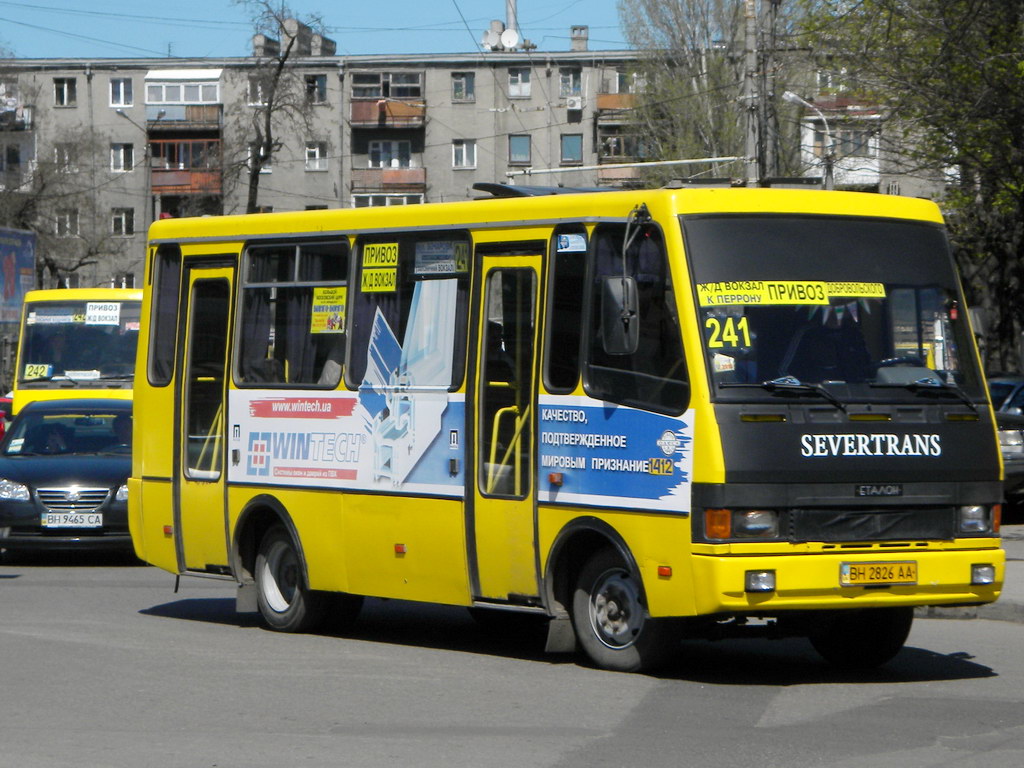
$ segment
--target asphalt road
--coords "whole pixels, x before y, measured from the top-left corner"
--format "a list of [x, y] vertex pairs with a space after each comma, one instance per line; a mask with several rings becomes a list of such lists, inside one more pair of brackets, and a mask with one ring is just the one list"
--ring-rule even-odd
[[357, 626], [343, 635], [280, 635], [260, 629], [253, 616], [236, 616], [231, 583], [186, 578], [175, 595], [171, 576], [152, 568], [94, 559], [35, 559], [0, 566], [0, 768], [271, 766], [481, 766], [488, 768], [535, 766], [563, 768], [693, 766], [735, 767], [1024, 766], [1024, 625], [1002, 621], [918, 618], [907, 647], [884, 669], [869, 675], [842, 674], [822, 663], [803, 640], [753, 640], [685, 643], [678, 663], [658, 677], [602, 672], [542, 653], [539, 644], [488, 635], [458, 609], [371, 600]]

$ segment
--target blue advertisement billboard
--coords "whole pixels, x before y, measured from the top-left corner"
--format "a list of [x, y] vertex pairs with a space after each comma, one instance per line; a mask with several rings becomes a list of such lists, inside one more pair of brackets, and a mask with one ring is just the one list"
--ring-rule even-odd
[[25, 293], [35, 286], [36, 237], [35, 232], [4, 228], [0, 228], [0, 323], [19, 323]]

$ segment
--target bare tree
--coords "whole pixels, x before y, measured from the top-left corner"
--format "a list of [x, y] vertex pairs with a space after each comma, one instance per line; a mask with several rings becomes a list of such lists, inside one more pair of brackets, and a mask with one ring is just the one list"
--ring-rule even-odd
[[[759, 127], [757, 156], [762, 160], [762, 176], [792, 171], [795, 161], [795, 119], [780, 126], [778, 118], [781, 93], [786, 87], [793, 56], [789, 39], [792, 18], [779, 16], [778, 3], [761, 0], [619, 0], [620, 19], [627, 39], [639, 53], [640, 92], [637, 111], [647, 143], [646, 152], [650, 159], [664, 160], [745, 155], [746, 122], [752, 108], [761, 111], [752, 116]], [[745, 54], [748, 46], [755, 48], [755, 71], [750, 72], [751, 93], [744, 94], [744, 82], [750, 60]], [[739, 166], [710, 165], [696, 170], [717, 175], [727, 174]], [[746, 15], [754, 7], [757, 14], [754, 39], [747, 34]], [[780, 141], [780, 133], [787, 131], [789, 136]]]
[[244, 177], [247, 188], [246, 213], [259, 212], [259, 189], [261, 174], [282, 146], [278, 131], [293, 129], [309, 134], [311, 128], [312, 114], [305, 82], [292, 65], [298, 57], [311, 54], [316, 41], [324, 39], [320, 31], [324, 27], [319, 17], [297, 19], [287, 4], [270, 0], [236, 0], [237, 4], [250, 8], [253, 14], [254, 36], [254, 63], [248, 78], [248, 113], [236, 115], [234, 134], [237, 151], [235, 162], [227, 164], [234, 177]]
[[49, 132], [47, 142], [37, 144], [41, 126], [34, 124], [31, 107], [39, 96], [23, 84], [14, 70], [0, 62], [0, 226], [34, 231], [37, 235], [37, 284], [41, 286], [64, 285], [69, 277], [83, 268], [103, 263], [115, 270], [131, 263], [127, 240], [113, 237], [107, 217], [95, 211], [94, 202], [99, 176], [94, 170], [104, 166], [106, 145], [79, 131], [63, 134]]

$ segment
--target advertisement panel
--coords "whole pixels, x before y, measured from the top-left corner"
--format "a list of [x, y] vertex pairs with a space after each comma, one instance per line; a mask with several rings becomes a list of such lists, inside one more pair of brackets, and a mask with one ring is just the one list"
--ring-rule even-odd
[[36, 237], [35, 232], [4, 228], [0, 228], [0, 323], [19, 323], [25, 293], [33, 288], [35, 283]]

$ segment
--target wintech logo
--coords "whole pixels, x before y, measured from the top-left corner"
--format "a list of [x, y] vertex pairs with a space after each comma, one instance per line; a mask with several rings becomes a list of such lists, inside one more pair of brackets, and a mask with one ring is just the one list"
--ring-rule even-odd
[[249, 435], [246, 473], [255, 477], [270, 476], [270, 452], [271, 432], [250, 432]]
[[293, 466], [317, 467], [342, 465], [353, 466], [358, 464], [362, 445], [367, 439], [359, 433], [309, 432], [249, 432], [246, 467], [246, 475], [263, 477], [275, 474], [271, 464], [280, 461], [293, 462]]

